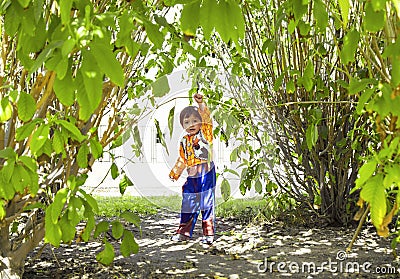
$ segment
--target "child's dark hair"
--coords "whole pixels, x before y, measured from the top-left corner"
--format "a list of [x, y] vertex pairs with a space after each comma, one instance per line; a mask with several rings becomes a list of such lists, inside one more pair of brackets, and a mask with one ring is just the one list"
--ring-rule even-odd
[[202, 120], [202, 118], [199, 112], [198, 113], [198, 108], [194, 106], [188, 106], [183, 109], [180, 114], [180, 123], [183, 127], [183, 123], [184, 119], [190, 117], [192, 115], [201, 120]]

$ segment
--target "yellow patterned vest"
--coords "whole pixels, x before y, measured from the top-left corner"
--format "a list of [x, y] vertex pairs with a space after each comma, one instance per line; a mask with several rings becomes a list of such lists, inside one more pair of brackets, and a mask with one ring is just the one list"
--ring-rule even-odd
[[178, 179], [185, 168], [197, 165], [204, 163], [210, 163], [212, 160], [212, 144], [213, 138], [212, 127], [212, 121], [210, 117], [210, 112], [208, 108], [204, 106], [204, 110], [198, 110], [202, 118], [202, 125], [200, 130], [197, 134], [192, 136], [186, 134], [182, 139], [180, 143], [180, 151], [179, 149], [180, 156], [177, 161], [174, 167], [170, 173], [170, 177], [174, 179]]

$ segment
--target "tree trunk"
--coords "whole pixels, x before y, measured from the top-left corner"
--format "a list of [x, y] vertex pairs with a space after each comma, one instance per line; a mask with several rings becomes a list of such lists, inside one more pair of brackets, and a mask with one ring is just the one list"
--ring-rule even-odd
[[22, 278], [22, 277], [24, 270], [25, 258], [21, 259], [17, 259], [13, 258], [0, 256], [0, 278], [5, 279], [17, 279]]
[[10, 238], [9, 230], [9, 226], [3, 223], [3, 227], [0, 227], [0, 279], [9, 279], [22, 278], [24, 271], [24, 267], [26, 258], [29, 252], [30, 252], [43, 240], [45, 232], [44, 227], [44, 220], [41, 220], [33, 229], [33, 230], [29, 237], [26, 237], [22, 243], [15, 243], [14, 239]]

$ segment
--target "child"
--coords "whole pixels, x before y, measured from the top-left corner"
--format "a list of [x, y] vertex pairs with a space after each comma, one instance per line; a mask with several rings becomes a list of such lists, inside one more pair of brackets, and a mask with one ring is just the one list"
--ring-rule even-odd
[[212, 123], [209, 110], [203, 101], [203, 96], [195, 93], [194, 98], [199, 107], [189, 106], [183, 109], [180, 115], [180, 123], [187, 133], [182, 139], [180, 143], [179, 157], [169, 176], [174, 181], [178, 179], [185, 168], [187, 167], [188, 177], [182, 188], [182, 203], [180, 223], [177, 233], [171, 239], [175, 241], [182, 241], [192, 237], [194, 227], [198, 216], [201, 210], [202, 220], [203, 237], [202, 242], [206, 244], [212, 244], [214, 239], [215, 229], [215, 213], [214, 209], [215, 205], [215, 193], [216, 177], [214, 165], [211, 159], [213, 134], [212, 133]]

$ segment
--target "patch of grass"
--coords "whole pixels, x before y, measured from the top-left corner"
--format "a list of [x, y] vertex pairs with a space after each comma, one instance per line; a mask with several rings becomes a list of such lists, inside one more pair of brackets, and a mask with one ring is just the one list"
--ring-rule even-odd
[[169, 211], [178, 212], [181, 210], [182, 198], [180, 195], [175, 195], [173, 196], [158, 196], [146, 197], [148, 200], [160, 209], [165, 209]]
[[231, 199], [227, 201], [217, 200], [216, 214], [218, 217], [229, 218], [229, 217], [236, 218], [249, 222], [253, 221], [255, 219], [260, 218], [265, 219], [267, 207], [267, 201], [261, 197], [257, 197], [255, 198]]
[[[97, 196], [95, 197], [99, 206], [99, 213], [98, 215], [106, 217], [118, 216], [122, 212], [128, 210], [134, 212], [139, 215], [150, 215], [155, 214], [160, 210], [166, 210], [176, 212], [180, 212], [181, 206], [181, 196], [175, 195], [177, 196], [164, 196], [142, 197], [125, 196], [119, 197], [109, 197]], [[244, 221], [251, 221], [258, 216], [264, 215], [267, 204], [265, 199], [259, 198], [250, 198], [248, 199], [231, 199], [225, 202], [221, 199], [217, 199], [216, 214], [218, 217], [229, 218], [229, 217], [238, 218]]]
[[127, 211], [128, 210], [133, 212], [139, 215], [146, 215], [157, 214], [158, 208], [153, 204], [146, 199], [139, 197], [126, 196], [118, 197], [110, 197], [96, 196], [95, 199], [97, 200], [99, 208], [98, 216], [108, 217], [119, 216], [121, 212]]

